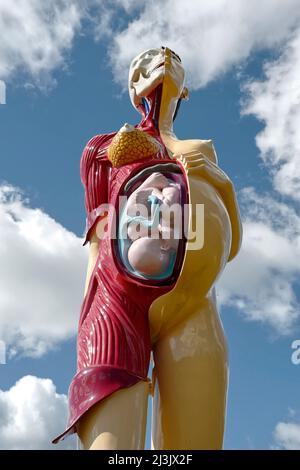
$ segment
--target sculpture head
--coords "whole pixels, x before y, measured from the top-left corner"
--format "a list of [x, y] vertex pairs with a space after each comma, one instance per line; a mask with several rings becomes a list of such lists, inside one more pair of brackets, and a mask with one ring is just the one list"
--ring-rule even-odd
[[188, 92], [186, 87], [184, 86], [185, 72], [180, 58], [176, 53], [165, 47], [150, 49], [141, 53], [133, 59], [130, 66], [129, 73], [129, 81], [128, 83], [130, 98], [133, 105], [137, 110], [142, 103], [143, 98], [147, 97], [161, 84], [170, 88], [172, 98], [182, 99], [186, 99]]

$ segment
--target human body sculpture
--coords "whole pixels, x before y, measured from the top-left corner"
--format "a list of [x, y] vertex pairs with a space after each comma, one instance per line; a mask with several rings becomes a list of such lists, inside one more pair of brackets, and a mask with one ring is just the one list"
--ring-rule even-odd
[[[85, 296], [81, 312], [78, 334], [78, 371], [71, 384], [69, 392], [70, 415], [68, 428], [64, 434], [76, 431], [84, 449], [142, 449], [144, 445], [148, 397], [150, 392], [154, 394], [152, 440], [154, 449], [218, 449], [222, 447], [227, 389], [227, 357], [226, 344], [216, 305], [214, 284], [227, 262], [237, 254], [241, 239], [241, 225], [233, 185], [218, 165], [212, 141], [180, 140], [174, 135], [172, 125], [178, 102], [186, 93], [183, 68], [177, 55], [165, 47], [144, 52], [132, 62], [129, 77], [129, 89], [132, 102], [144, 118], [135, 128], [126, 125], [117, 133], [95, 136], [86, 146], [81, 161], [81, 176], [85, 188], [88, 228], [86, 239], [91, 244]], [[178, 240], [173, 234], [175, 226], [156, 220], [156, 209], [166, 207], [172, 203], [189, 204], [189, 227], [195, 219], [196, 204], [204, 204], [204, 245], [195, 251], [182, 232]], [[113, 240], [109, 227], [99, 239], [99, 226], [108, 220], [100, 208], [103, 203], [109, 203], [118, 209], [118, 236]], [[151, 216], [148, 224], [132, 216], [127, 243], [120, 242], [120, 235], [136, 205], [141, 201], [149, 205]], [[120, 195], [128, 196], [127, 209], [124, 217], [118, 202]], [[151, 350], [153, 351], [154, 367], [152, 382], [147, 376]], [[148, 236], [149, 223], [158, 236], [155, 240]], [[166, 242], [161, 235], [165, 230], [170, 234]], [[138, 222], [140, 231], [133, 230]]]

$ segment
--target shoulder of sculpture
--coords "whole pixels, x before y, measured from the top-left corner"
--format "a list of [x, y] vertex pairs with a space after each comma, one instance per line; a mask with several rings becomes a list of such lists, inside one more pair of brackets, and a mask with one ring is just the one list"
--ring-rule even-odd
[[95, 165], [99, 166], [108, 162], [107, 153], [107, 148], [115, 133], [110, 133], [108, 134], [100, 134], [96, 135], [89, 140], [85, 146], [82, 153], [80, 161], [80, 173], [83, 184], [86, 184], [88, 176], [92, 168], [96, 169]]
[[187, 151], [192, 152], [200, 152], [210, 160], [215, 163], [219, 162], [218, 161], [217, 156], [215, 149], [214, 144], [212, 139], [202, 140], [204, 139], [192, 139], [188, 140], [184, 140], [184, 146], [190, 150]]
[[85, 146], [83, 153], [83, 155], [87, 153], [97, 155], [101, 150], [106, 149], [112, 139], [116, 133], [112, 132], [113, 133], [104, 134], [100, 134], [96, 135], [89, 140]]
[[213, 140], [211, 139], [207, 139], [209, 140], [201, 140], [201, 145], [203, 148], [203, 153], [212, 161], [217, 164], [218, 163], [218, 159], [217, 154], [215, 149]]
[[212, 139], [204, 140], [198, 139], [197, 142], [200, 150], [202, 149], [204, 153], [207, 152], [210, 154], [215, 154], [215, 150], [213, 141]]

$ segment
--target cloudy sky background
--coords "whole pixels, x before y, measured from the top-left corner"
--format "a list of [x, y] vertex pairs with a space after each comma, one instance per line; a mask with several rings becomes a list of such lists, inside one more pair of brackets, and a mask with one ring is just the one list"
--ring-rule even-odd
[[[0, 106], [0, 340], [6, 343], [6, 365], [0, 365], [0, 449], [53, 448], [50, 439], [62, 430], [66, 417], [66, 393], [75, 369], [75, 335], [83, 291], [87, 252], [81, 245], [85, 219], [82, 190], [79, 178], [79, 158], [86, 141], [95, 134], [119, 129], [124, 122], [136, 123], [139, 119], [129, 100], [126, 90], [128, 63], [140, 50], [166, 45], [180, 54], [187, 73], [187, 83], [191, 90], [190, 100], [182, 105], [175, 127], [179, 137], [213, 138], [220, 164], [234, 182], [242, 212], [244, 229], [243, 247], [237, 259], [229, 264], [217, 290], [230, 350], [231, 375], [225, 448], [300, 448], [300, 366], [292, 363], [292, 342], [300, 338], [299, 282], [300, 258], [300, 33], [300, 5], [298, 0], [253, 0], [248, 4], [242, 0], [188, 0], [118, 1], [78, 0], [0, 0], [0, 79], [6, 83], [6, 104]], [[58, 448], [73, 448], [75, 440], [64, 441]]]

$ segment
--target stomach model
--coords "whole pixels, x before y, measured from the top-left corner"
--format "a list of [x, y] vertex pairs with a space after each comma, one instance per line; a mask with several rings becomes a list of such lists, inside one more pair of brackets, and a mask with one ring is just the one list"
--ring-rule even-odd
[[[170, 173], [164, 174], [160, 172], [154, 171], [129, 195], [121, 214], [119, 226], [119, 254], [128, 271], [140, 278], [153, 279], [165, 279], [170, 277], [174, 269], [179, 241], [182, 233], [181, 187], [177, 173]], [[143, 172], [139, 177], [143, 176]]]

